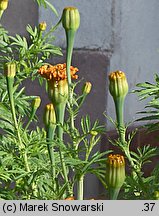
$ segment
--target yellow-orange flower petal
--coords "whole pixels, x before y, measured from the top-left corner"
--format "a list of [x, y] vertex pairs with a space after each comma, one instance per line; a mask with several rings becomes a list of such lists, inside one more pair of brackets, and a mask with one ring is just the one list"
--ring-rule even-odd
[[[52, 64], [44, 65], [38, 70], [38, 73], [43, 77], [50, 81], [51, 80], [55, 81], [59, 81], [62, 80], [67, 79], [66, 68], [66, 63], [63, 64], [51, 65]], [[78, 72], [78, 68], [76, 67], [71, 66], [70, 69], [70, 71], [72, 79], [77, 79], [78, 77], [78, 75], [76, 73]]]

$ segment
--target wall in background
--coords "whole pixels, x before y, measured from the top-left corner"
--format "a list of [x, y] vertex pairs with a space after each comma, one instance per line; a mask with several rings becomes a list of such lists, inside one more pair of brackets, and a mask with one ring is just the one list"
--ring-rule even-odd
[[[111, 71], [119, 69], [125, 71], [128, 79], [130, 90], [134, 89], [136, 84], [140, 82], [148, 81], [149, 82], [153, 81], [154, 73], [159, 73], [159, 21], [159, 12], [158, 14], [159, 6], [159, 0], [132, 0], [123, 0], [121, 1], [114, 1], [114, 34], [113, 53], [110, 59], [110, 69]], [[144, 106], [144, 103], [139, 102], [137, 97], [135, 94], [131, 94], [126, 98], [125, 113], [125, 117], [127, 122], [131, 121], [131, 120], [136, 118], [136, 112], [143, 110]], [[108, 113], [110, 114], [112, 111], [112, 99], [108, 96]]]
[[2, 22], [2, 23], [7, 30], [8, 30], [11, 35], [14, 35], [15, 33], [23, 35], [26, 35], [26, 27], [29, 23], [32, 26], [34, 26], [38, 24], [38, 5], [32, 0], [11, 0], [10, 2], [9, 0], [9, 5], [7, 9], [3, 15]]

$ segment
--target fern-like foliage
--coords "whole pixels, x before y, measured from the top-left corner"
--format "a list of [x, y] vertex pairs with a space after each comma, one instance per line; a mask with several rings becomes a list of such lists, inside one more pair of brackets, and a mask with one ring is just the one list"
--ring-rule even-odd
[[144, 116], [136, 120], [139, 121], [146, 121], [146, 125], [144, 125], [148, 128], [149, 132], [151, 131], [158, 130], [159, 128], [159, 77], [156, 73], [155, 77], [155, 81], [153, 84], [148, 82], [142, 83], [137, 84], [138, 89], [132, 92], [138, 93], [137, 94], [140, 100], [150, 99], [149, 100], [149, 101], [145, 107], [145, 110], [138, 113], [143, 115]]

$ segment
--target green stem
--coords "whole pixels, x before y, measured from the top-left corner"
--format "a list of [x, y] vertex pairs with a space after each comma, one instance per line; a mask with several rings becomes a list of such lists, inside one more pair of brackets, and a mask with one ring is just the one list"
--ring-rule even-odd
[[[77, 181], [77, 199], [79, 200], [83, 200], [83, 195], [84, 187], [83, 189], [84, 179], [85, 175], [84, 174], [80, 176], [80, 177]], [[88, 161], [89, 157], [90, 154], [94, 145], [93, 146], [94, 138], [96, 137], [92, 136], [92, 138], [91, 138], [89, 147], [86, 152], [85, 161]]]
[[83, 188], [84, 180], [84, 175], [81, 175], [77, 182], [77, 200], [83, 200], [84, 197], [83, 196], [84, 186]]
[[125, 127], [123, 115], [124, 109], [124, 99], [123, 97], [119, 97], [121, 98], [116, 98], [118, 99], [114, 100], [115, 101], [115, 105], [116, 113], [117, 124], [119, 135], [120, 140], [123, 145], [125, 144]]
[[[67, 30], [66, 33], [67, 46], [66, 59], [67, 64], [66, 67], [67, 77], [69, 89], [71, 89], [71, 78], [70, 69], [72, 58], [73, 47], [74, 45], [75, 31], [71, 30]], [[71, 92], [70, 90], [69, 93]]]
[[2, 10], [0, 10], [0, 19], [1, 19], [4, 11]]
[[124, 150], [125, 154], [130, 163], [131, 167], [134, 168], [134, 163], [131, 157], [129, 148], [125, 149]]
[[[22, 141], [18, 125], [16, 117], [14, 101], [13, 92], [14, 77], [6, 77], [7, 84], [7, 88], [9, 99], [11, 110], [12, 115], [14, 123], [14, 124], [17, 134], [19, 142], [19, 149], [22, 153], [22, 154], [24, 161], [25, 168], [27, 172], [30, 172], [30, 169], [28, 161], [27, 152], [26, 154], [24, 143], [23, 145]], [[32, 186], [33, 194], [35, 194], [37, 193], [34, 193], [35, 191], [36, 186], [33, 181]]]
[[78, 107], [76, 110], [79, 110], [83, 104], [86, 98], [87, 94], [83, 94], [83, 96], [79, 102]]
[[43, 38], [44, 38], [44, 40], [53, 32], [54, 32], [61, 22], [62, 20], [61, 18], [56, 25], [52, 27], [50, 31], [46, 34], [45, 35]]
[[92, 150], [94, 146], [93, 144], [94, 142], [95, 136], [92, 136], [90, 140], [90, 143], [88, 148], [86, 152], [85, 162], [86, 161], [88, 161], [88, 159]]
[[117, 200], [118, 195], [120, 190], [120, 188], [110, 188], [109, 191], [110, 196], [110, 200]]
[[[58, 125], [57, 126], [57, 136], [60, 142], [63, 142], [63, 130], [64, 116], [65, 112], [66, 102], [58, 104], [55, 107], [56, 117]], [[65, 165], [64, 155], [60, 146], [59, 151], [60, 159], [62, 167], [63, 174], [64, 176], [65, 182], [67, 185], [67, 190], [68, 196], [72, 196], [72, 192], [70, 188], [69, 182], [67, 174], [66, 163]]]
[[133, 160], [130, 154], [130, 151], [129, 146], [126, 142], [125, 138], [126, 136], [126, 132], [125, 127], [123, 114], [124, 112], [124, 97], [121, 97], [114, 100], [115, 102], [116, 116], [117, 120], [117, 124], [119, 136], [120, 142], [122, 144], [121, 147], [125, 154], [128, 160], [129, 161], [132, 168], [132, 175], [135, 180], [137, 176], [138, 178], [138, 179], [143, 188], [145, 188], [144, 184], [139, 172], [138, 171], [135, 167], [134, 161]]
[[24, 132], [27, 130], [30, 124], [31, 123], [36, 112], [36, 110], [35, 108], [32, 112], [28, 122], [26, 126], [25, 127]]
[[17, 134], [19, 141], [19, 147], [21, 151], [24, 147], [24, 144], [23, 146], [21, 138], [18, 125], [16, 117], [15, 108], [13, 94], [13, 88], [14, 78], [12, 77], [6, 77], [7, 85], [7, 87], [9, 98], [11, 109], [12, 116], [13, 118], [14, 124]]
[[117, 126], [119, 135], [119, 139], [121, 144], [121, 146], [125, 154], [129, 161], [132, 168], [133, 168], [132, 175], [135, 176], [136, 174], [134, 172], [134, 163], [132, 159], [130, 154], [129, 145], [125, 145], [126, 143], [125, 136], [126, 138], [126, 132], [125, 127], [123, 114], [124, 112], [124, 99], [125, 98], [121, 97], [115, 100], [116, 115], [117, 121]]
[[125, 141], [126, 133], [125, 127], [123, 114], [124, 112], [124, 97], [120, 97], [113, 101], [115, 101], [116, 117], [117, 121], [117, 126], [119, 135], [119, 139], [121, 144], [121, 147], [130, 163], [131, 166], [133, 170], [132, 169], [132, 174], [134, 178], [136, 175], [135, 171], [134, 173], [135, 168], [134, 167], [134, 163], [132, 159], [130, 154], [129, 145], [126, 145], [126, 139]]
[[54, 185], [56, 174], [55, 164], [55, 160], [54, 149], [52, 145], [51, 147], [51, 142], [52, 142], [54, 138], [54, 134], [56, 126], [48, 126], [47, 130], [46, 128], [47, 134], [47, 146], [50, 160], [51, 164], [51, 169], [53, 181], [54, 187], [54, 189], [56, 189], [55, 184]]
[[[67, 61], [66, 68], [68, 84], [68, 99], [70, 104], [71, 110], [73, 107], [73, 96], [72, 83], [71, 78], [70, 69], [72, 58], [73, 48], [74, 44], [75, 32], [74, 30], [66, 30], [66, 38], [67, 42], [66, 63]], [[74, 117], [71, 113], [70, 119], [71, 117], [71, 128], [73, 132], [75, 127], [74, 124]]]

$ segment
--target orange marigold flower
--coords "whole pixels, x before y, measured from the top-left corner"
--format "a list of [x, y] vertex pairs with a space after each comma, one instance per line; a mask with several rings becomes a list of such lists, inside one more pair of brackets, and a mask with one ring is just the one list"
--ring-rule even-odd
[[[52, 64], [44, 65], [38, 70], [38, 72], [40, 75], [48, 80], [52, 80], [57, 81], [63, 80], [67, 78], [66, 69], [66, 63], [63, 64], [51, 65]], [[76, 73], [78, 72], [78, 68], [76, 67], [71, 66], [70, 69], [71, 76], [73, 79], [77, 79], [78, 77], [78, 75]]]
[[65, 198], [65, 200], [74, 200], [76, 199], [72, 196], [70, 197]]

